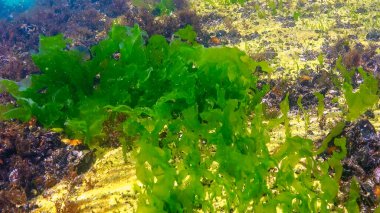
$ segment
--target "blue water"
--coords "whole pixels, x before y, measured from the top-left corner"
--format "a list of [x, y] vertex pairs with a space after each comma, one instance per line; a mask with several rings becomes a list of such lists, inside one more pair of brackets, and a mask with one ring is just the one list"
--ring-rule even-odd
[[15, 14], [13, 13], [19, 13], [24, 11], [28, 9], [34, 5], [35, 1], [36, 0], [0, 0], [0, 18], [13, 18], [11, 17]]
[[18, 6], [24, 7], [27, 6], [31, 6], [29, 5], [33, 4], [34, 1], [32, 0], [3, 0], [3, 1], [5, 5], [13, 7]]

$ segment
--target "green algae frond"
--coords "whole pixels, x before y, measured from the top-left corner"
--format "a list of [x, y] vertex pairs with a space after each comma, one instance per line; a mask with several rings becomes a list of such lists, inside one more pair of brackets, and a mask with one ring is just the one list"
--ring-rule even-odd
[[[208, 212], [235, 209], [239, 211], [275, 212], [278, 208], [286, 212], [293, 210], [304, 212], [329, 212], [336, 201], [342, 167], [339, 162], [345, 155], [345, 138], [335, 139], [335, 143], [343, 152], [334, 154], [328, 161], [319, 162], [311, 140], [291, 135], [288, 116], [289, 108], [288, 97], [281, 104], [282, 117], [277, 120], [286, 125], [286, 137], [283, 145], [273, 154], [269, 153], [267, 146], [270, 141], [268, 127], [265, 123], [261, 101], [268, 88], [264, 86], [261, 91], [256, 87], [257, 79], [255, 71], [258, 66], [266, 68], [265, 62], [256, 62], [239, 49], [226, 47], [206, 48], [195, 41], [196, 35], [190, 26], [180, 30], [171, 42], [158, 35], [148, 38], [138, 26], [128, 27], [115, 25], [111, 30], [108, 38], [91, 48], [92, 59], [86, 60], [79, 52], [65, 49], [69, 42], [60, 35], [52, 37], [41, 37], [40, 52], [32, 57], [42, 73], [33, 76], [31, 84], [28, 88], [21, 90], [16, 82], [1, 80], [1, 88], [16, 97], [18, 107], [4, 113], [5, 117], [26, 120], [33, 116], [46, 127], [62, 128], [72, 137], [82, 139], [92, 148], [98, 148], [105, 136], [103, 125], [114, 113], [123, 115], [125, 119], [115, 125], [122, 133], [119, 138], [126, 155], [128, 147], [132, 147], [135, 160], [137, 177], [142, 184], [139, 195], [138, 212], [183, 212], [198, 210]], [[224, 200], [224, 206], [216, 207], [214, 202]], [[349, 208], [355, 208], [355, 203], [350, 202]], [[301, 161], [303, 166], [295, 171]]]

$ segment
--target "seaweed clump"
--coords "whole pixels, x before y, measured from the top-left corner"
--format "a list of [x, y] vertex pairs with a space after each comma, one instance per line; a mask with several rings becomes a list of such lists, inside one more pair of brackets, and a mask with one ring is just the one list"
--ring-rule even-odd
[[[41, 36], [39, 53], [32, 56], [34, 61], [41, 71], [41, 75], [32, 75], [30, 86], [7, 80], [1, 80], [1, 89], [8, 92], [16, 99], [17, 107], [7, 106], [2, 108], [2, 118], [15, 118], [26, 121], [35, 116], [38, 122], [46, 127], [63, 128], [70, 137], [82, 140], [93, 149], [101, 150], [106, 141], [105, 127], [114, 121], [114, 128], [120, 131], [116, 135], [125, 153], [132, 150], [136, 161], [136, 173], [143, 186], [139, 190], [139, 212], [155, 212], [159, 211], [180, 212], [198, 209], [205, 211], [229, 210], [245, 211], [252, 209], [259, 212], [273, 212], [279, 208], [286, 211], [328, 212], [339, 206], [337, 198], [343, 168], [340, 162], [346, 155], [345, 137], [335, 138], [334, 145], [340, 148], [325, 161], [315, 160], [320, 151], [316, 151], [311, 140], [292, 136], [289, 127], [289, 99], [288, 94], [280, 105], [281, 117], [275, 119], [274, 123], [284, 123], [286, 137], [284, 143], [274, 154], [270, 154], [266, 145], [270, 140], [268, 133], [274, 122], [265, 123], [261, 101], [269, 88], [266, 84], [258, 87], [255, 71], [259, 65], [264, 73], [270, 71], [266, 62], [257, 62], [236, 48], [206, 48], [196, 42], [197, 33], [189, 26], [176, 32], [170, 43], [163, 36], [155, 35], [150, 37], [137, 26], [127, 27], [114, 25], [108, 37], [91, 48], [91, 59], [86, 58], [80, 51], [66, 49], [70, 41], [61, 35], [50, 37]], [[358, 191], [354, 183], [344, 207], [349, 210], [358, 209], [357, 198]], [[213, 204], [220, 199], [227, 201], [224, 206], [217, 207]]]

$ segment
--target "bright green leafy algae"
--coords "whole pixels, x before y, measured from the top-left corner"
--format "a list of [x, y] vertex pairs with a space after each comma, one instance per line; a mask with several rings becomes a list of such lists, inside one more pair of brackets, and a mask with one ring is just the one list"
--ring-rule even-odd
[[154, 1], [138, 0], [132, 0], [132, 3], [136, 6], [140, 7], [145, 8], [153, 12], [153, 14], [158, 15], [168, 14], [172, 12], [176, 9], [176, 6], [173, 0], [161, 0], [157, 1], [153, 0]]
[[[358, 207], [357, 201], [360, 197], [360, 186], [355, 177], [351, 183], [349, 197], [349, 199], [346, 204], [346, 209], [347, 207], [348, 212], [356, 213], [360, 212], [359, 205]], [[378, 211], [378, 207], [375, 211], [376, 212]]]
[[302, 98], [304, 97], [300, 96], [299, 96], [297, 100], [297, 104], [303, 115], [303, 116], [305, 123], [305, 132], [307, 132], [309, 127], [310, 122], [309, 115], [309, 110], [307, 110], [303, 107], [302, 102]]
[[[339, 162], [345, 155], [345, 139], [335, 139], [335, 144], [342, 151], [323, 162], [315, 159], [318, 153], [314, 149], [312, 141], [291, 135], [288, 115], [289, 110], [288, 95], [281, 104], [282, 117], [267, 125], [263, 122], [264, 118], [261, 100], [268, 89], [258, 90], [256, 86], [257, 77], [253, 74], [257, 67], [267, 67], [262, 62], [258, 63], [236, 48], [206, 48], [195, 41], [196, 35], [190, 26], [178, 31], [175, 38], [169, 43], [164, 37], [157, 35], [148, 38], [138, 26], [133, 27], [113, 26], [108, 38], [91, 48], [92, 58], [86, 61], [80, 52], [65, 49], [69, 42], [60, 35], [53, 37], [41, 37], [40, 52], [32, 57], [42, 74], [32, 76], [31, 85], [23, 89], [15, 82], [2, 80], [0, 89], [10, 92], [16, 99], [19, 107], [10, 109], [8, 105], [1, 108], [2, 117], [26, 120], [33, 116], [46, 127], [62, 128], [72, 137], [83, 139], [92, 148], [99, 147], [105, 136], [103, 125], [118, 113], [126, 118], [114, 126], [124, 133], [119, 137], [125, 154], [133, 146], [136, 160], [136, 173], [144, 188], [140, 189], [138, 212], [187, 212], [195, 210], [210, 212], [235, 210], [242, 212], [254, 210], [258, 212], [275, 212], [278, 208], [286, 212], [330, 212], [329, 204], [335, 205], [342, 168]], [[272, 156], [265, 145], [270, 142], [268, 129], [273, 127], [273, 123], [285, 125], [286, 137], [285, 142]], [[218, 208], [213, 204], [219, 200], [226, 200], [225, 205]], [[354, 201], [350, 200], [346, 208], [354, 208]], [[337, 127], [330, 137], [335, 137], [341, 126]], [[352, 200], [356, 196], [353, 188]]]
[[313, 94], [315, 95], [313, 96], [316, 96], [318, 100], [317, 111], [318, 116], [319, 120], [321, 120], [323, 116], [323, 114], [325, 107], [324, 98], [323, 94], [317, 92]]
[[333, 139], [341, 134], [345, 126], [345, 122], [340, 122], [335, 125], [335, 126], [326, 137], [322, 142], [321, 146], [318, 150], [317, 153], [320, 154], [324, 152], [327, 148], [328, 147], [328, 143], [333, 140]]
[[347, 119], [352, 121], [356, 119], [368, 109], [372, 108], [379, 100], [378, 91], [378, 83], [377, 79], [373, 76], [368, 74], [361, 68], [359, 68], [359, 73], [363, 79], [363, 83], [361, 83], [357, 91], [353, 92], [353, 88], [351, 84], [347, 82], [344, 83], [343, 87], [346, 100], [348, 106], [348, 110]]
[[[354, 121], [367, 110], [372, 108], [379, 100], [379, 83], [375, 76], [364, 71], [362, 67], [357, 68], [349, 70], [346, 69], [342, 63], [342, 58], [338, 58], [336, 65], [336, 68], [341, 74], [343, 78], [343, 82], [336, 83], [343, 88], [343, 92], [346, 102], [348, 108], [348, 112], [346, 114], [346, 119], [350, 121]], [[358, 74], [359, 73], [362, 80], [358, 88], [354, 88], [352, 84], [352, 79], [354, 76], [357, 69]]]

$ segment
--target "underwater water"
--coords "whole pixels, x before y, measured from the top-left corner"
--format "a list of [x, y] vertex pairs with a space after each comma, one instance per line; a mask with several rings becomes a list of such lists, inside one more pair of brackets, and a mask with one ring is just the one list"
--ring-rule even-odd
[[380, 83], [380, 35], [379, 0], [352, 1], [254, 0], [60, 0], [8, 1], [2, 0], [0, 7], [0, 212], [274, 212], [379, 212], [380, 188]]
[[11, 6], [18, 6], [27, 7], [33, 4], [35, 2], [32, 0], [3, 0], [2, 3], [3, 1], [4, 5]]
[[1, 0], [0, 3], [0, 19], [12, 18], [14, 12], [15, 13], [19, 13], [24, 11], [30, 8], [34, 5], [35, 1], [33, 0]]

